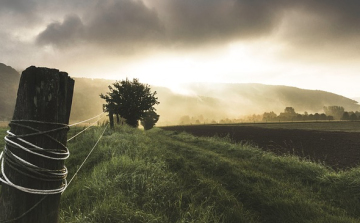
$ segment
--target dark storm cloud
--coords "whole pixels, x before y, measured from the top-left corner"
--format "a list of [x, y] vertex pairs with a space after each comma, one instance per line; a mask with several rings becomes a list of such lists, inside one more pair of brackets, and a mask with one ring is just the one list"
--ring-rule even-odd
[[327, 0], [313, 1], [310, 0], [306, 1], [301, 1], [294, 3], [290, 9], [294, 9], [303, 15], [298, 17], [298, 21], [293, 23], [292, 27], [288, 27], [293, 34], [298, 36], [300, 39], [316, 41], [318, 40], [323, 41], [342, 41], [347, 38], [351, 38], [360, 35], [360, 1], [348, 0], [341, 1], [333, 0]]
[[152, 45], [175, 46], [186, 46], [202, 45], [210, 43], [219, 44], [235, 40], [250, 39], [270, 36], [283, 28], [280, 38], [287, 42], [299, 46], [311, 43], [348, 44], [347, 40], [353, 42], [360, 34], [360, 0], [304, 0], [300, 1], [290, 0], [149, 0], [147, 7], [142, 1], [124, 0], [100, 1], [81, 15], [82, 20], [75, 16], [66, 17], [62, 23], [51, 23], [38, 37], [38, 44], [51, 44], [59, 47], [66, 46], [65, 42], [73, 42], [77, 39], [99, 45], [112, 45], [116, 46], [133, 45], [141, 43]]
[[91, 11], [87, 11], [84, 15], [83, 23], [79, 17], [74, 15], [66, 17], [63, 23], [55, 22], [47, 26], [45, 30], [38, 35], [37, 40], [38, 44], [45, 44], [54, 45], [60, 47], [67, 46], [77, 40], [100, 45], [122, 46], [129, 44], [147, 42], [157, 42], [161, 37], [160, 33], [164, 31], [160, 21], [157, 16], [156, 12], [148, 8], [140, 1], [119, 0], [121, 1], [101, 1], [93, 7]]
[[159, 35], [163, 30], [161, 23], [157, 16], [156, 12], [148, 8], [140, 1], [121, 0], [113, 2], [107, 4], [99, 3], [95, 10], [89, 18], [88, 30], [89, 38], [100, 42], [107, 41], [129, 42], [136, 41], [151, 41], [155, 38], [159, 37]]
[[360, 1], [354, 0], [344, 0], [340, 1], [336, 0], [322, 0], [314, 1], [308, 0], [304, 2], [304, 9], [314, 14], [318, 14], [322, 16], [327, 19], [332, 20], [328, 22], [336, 22], [335, 26], [341, 24], [348, 28], [355, 26], [359, 28], [360, 16], [359, 12], [360, 8]]
[[293, 21], [288, 28], [295, 39], [301, 39], [304, 41], [335, 41], [339, 38], [345, 38], [360, 34], [360, 1], [354, 0], [346, 0], [342, 1], [334, 0], [301, 0], [303, 1], [293, 0], [184, 0], [180, 1], [172, 0], [158, 0], [159, 4], [164, 4], [164, 11], [168, 20], [169, 28], [176, 39], [183, 41], [194, 41], [198, 42], [212, 40], [226, 41], [230, 39], [234, 39], [255, 38], [270, 35], [279, 29], [283, 23], [288, 19], [289, 14], [294, 13], [298, 13], [297, 21]]
[[40, 44], [55, 44], [58, 46], [69, 46], [77, 42], [82, 40], [84, 35], [84, 26], [80, 18], [76, 15], [68, 15], [63, 22], [64, 23], [55, 22], [48, 25], [45, 31], [42, 32], [37, 38], [37, 42]]
[[269, 33], [276, 27], [280, 20], [282, 13], [279, 0], [273, 1], [266, 1], [252, 0], [245, 1], [223, 0], [187, 0], [177, 1], [161, 1], [165, 5], [164, 10], [168, 19], [167, 23], [173, 38], [182, 41], [188, 41], [201, 42], [205, 40], [226, 41], [230, 39], [245, 38], [264, 35]]

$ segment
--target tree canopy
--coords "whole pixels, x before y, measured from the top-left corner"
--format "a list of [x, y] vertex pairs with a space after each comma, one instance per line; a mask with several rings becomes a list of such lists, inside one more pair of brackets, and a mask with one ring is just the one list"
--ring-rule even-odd
[[141, 120], [141, 125], [145, 128], [143, 129], [148, 130], [152, 128], [153, 128], [153, 127], [159, 119], [159, 115], [154, 111], [147, 111], [149, 112], [145, 112], [145, 113]]
[[340, 106], [325, 106], [323, 107], [325, 114], [329, 116], [329, 115], [334, 117], [334, 119], [339, 120], [341, 119], [343, 115], [345, 110], [344, 107]]
[[107, 102], [104, 106], [106, 111], [110, 111], [114, 114], [120, 115], [122, 117], [126, 119], [126, 123], [131, 126], [136, 127], [138, 126], [138, 121], [141, 120], [146, 113], [147, 112], [157, 110], [152, 106], [159, 104], [158, 99], [155, 95], [156, 95], [156, 91], [152, 93], [149, 85], [140, 83], [138, 79], [133, 79], [133, 81], [127, 80], [117, 81], [112, 85], [114, 86], [109, 85], [108, 87], [110, 91], [105, 94], [107, 95], [102, 94], [99, 96]]

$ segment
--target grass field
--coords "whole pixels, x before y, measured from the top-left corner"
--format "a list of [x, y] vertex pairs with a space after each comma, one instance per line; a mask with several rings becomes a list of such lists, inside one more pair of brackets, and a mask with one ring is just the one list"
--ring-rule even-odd
[[[146, 132], [126, 127], [115, 129], [115, 131], [109, 129], [75, 179], [61, 197], [61, 222], [204, 222], [277, 222], [360, 222], [360, 168], [336, 172], [319, 164], [303, 161], [296, 157], [287, 156], [281, 157], [262, 151], [247, 144], [234, 144], [229, 138], [207, 137], [196, 137], [184, 133], [161, 130], [156, 128]], [[70, 171], [68, 179], [72, 176], [95, 142], [102, 130], [99, 126], [90, 130], [69, 143], [71, 155], [66, 164]]]
[[4, 146], [5, 141], [4, 140], [5, 135], [7, 135], [6, 131], [8, 128], [4, 126], [2, 127], [0, 127], [0, 150], [1, 152]]

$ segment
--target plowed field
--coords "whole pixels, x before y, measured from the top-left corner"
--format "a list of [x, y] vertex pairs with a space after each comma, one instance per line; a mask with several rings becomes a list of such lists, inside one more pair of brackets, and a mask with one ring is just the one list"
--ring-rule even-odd
[[162, 127], [163, 129], [175, 131], [185, 131], [196, 136], [228, 136], [236, 142], [248, 142], [264, 150], [273, 152], [278, 155], [291, 154], [306, 158], [312, 161], [324, 163], [329, 166], [337, 170], [341, 170], [354, 167], [360, 165], [360, 132], [326, 131], [304, 130], [296, 129], [264, 128], [252, 126], [230, 125], [192, 125], [190, 126], [176, 126]]

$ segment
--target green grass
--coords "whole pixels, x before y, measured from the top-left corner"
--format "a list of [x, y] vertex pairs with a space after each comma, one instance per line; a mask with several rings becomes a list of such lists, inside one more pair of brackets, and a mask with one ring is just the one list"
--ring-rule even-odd
[[[61, 201], [60, 222], [87, 222], [191, 222], [272, 222], [276, 223], [301, 222], [360, 222], [360, 168], [340, 172], [336, 172], [320, 164], [305, 161], [299, 158], [290, 156], [279, 157], [262, 151], [248, 144], [235, 144], [228, 138], [214, 138], [196, 137], [183, 133], [165, 131], [157, 128], [147, 131], [125, 127], [120, 127], [115, 130], [108, 130], [88, 160], [63, 195]], [[89, 130], [69, 143], [71, 155], [66, 164], [70, 172], [68, 179], [73, 175], [96, 141], [102, 131], [102, 127], [96, 127]], [[75, 134], [80, 129], [72, 129], [69, 135]]]
[[0, 150], [1, 152], [4, 147], [5, 143], [4, 138], [7, 134], [6, 131], [10, 128], [3, 126], [5, 127], [0, 127]]
[[[62, 196], [61, 207], [61, 222], [360, 222], [360, 169], [354, 169], [344, 172], [335, 172], [319, 164], [304, 161], [292, 156], [280, 157], [262, 151], [247, 144], [233, 144], [229, 139], [196, 137], [183, 133], [169, 132], [157, 129], [146, 132], [125, 127], [113, 131], [109, 130], [76, 178]], [[90, 149], [101, 131], [101, 128], [95, 128], [68, 145], [73, 153], [67, 163], [71, 175]]]

